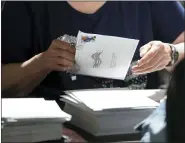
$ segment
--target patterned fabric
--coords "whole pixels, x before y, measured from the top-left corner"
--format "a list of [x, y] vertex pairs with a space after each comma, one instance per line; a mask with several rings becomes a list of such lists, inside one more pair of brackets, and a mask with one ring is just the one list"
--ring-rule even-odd
[[129, 89], [144, 89], [146, 88], [147, 80], [147, 76], [146, 74], [142, 75], [135, 75], [133, 74], [131, 69], [132, 67], [133, 66], [137, 64], [137, 61], [133, 61], [131, 64], [126, 77], [125, 80], [125, 81], [127, 84]]

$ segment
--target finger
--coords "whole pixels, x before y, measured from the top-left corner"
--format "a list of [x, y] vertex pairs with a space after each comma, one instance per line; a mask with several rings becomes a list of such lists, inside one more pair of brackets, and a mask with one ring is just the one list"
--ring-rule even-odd
[[[156, 62], [156, 63], [152, 65], [148, 65], [141, 67], [137, 68], [137, 67], [131, 71], [133, 71], [133, 73], [144, 73], [148, 72], [146, 73], [150, 72], [155, 71], [157, 67], [158, 67], [160, 63], [158, 62]], [[161, 60], [161, 59], [160, 58], [160, 60]]]
[[54, 48], [58, 48], [69, 51], [70, 53], [75, 54], [76, 50], [73, 46], [70, 46], [70, 44], [63, 41], [56, 39], [58, 40], [54, 40], [52, 43], [52, 46], [53, 44]]
[[[158, 63], [159, 65], [159, 62], [170, 61], [170, 58], [168, 54], [167, 56], [164, 52], [165, 48], [164, 44], [160, 43], [156, 43], [154, 44], [158, 47], [157, 51], [158, 51], [154, 57], [153, 57], [149, 60], [147, 60], [149, 61], [135, 68], [138, 69], [140, 69], [138, 68], [142, 69], [146, 67], [149, 67], [154, 65], [155, 66], [156, 64], [156, 67]], [[166, 63], [168, 64], [169, 62]]]
[[75, 55], [66, 50], [64, 50], [57, 48], [58, 49], [54, 49], [50, 50], [50, 57], [53, 58], [59, 57], [64, 58], [73, 62], [75, 61]]
[[66, 59], [72, 62], [76, 61], [75, 60], [75, 55], [66, 50], [63, 50], [59, 49], [55, 51], [56, 55], [57, 56], [61, 58], [62, 58]]
[[151, 68], [149, 68], [144, 71], [139, 71], [136, 73], [133, 74], [137, 75], [146, 74], [150, 73], [164, 69], [164, 65], [160, 65], [154, 70]]
[[63, 66], [72, 67], [74, 64], [74, 62], [72, 62], [64, 58], [59, 58], [57, 59], [56, 60], [56, 64]]
[[152, 45], [149, 43], [145, 45], [140, 48], [140, 57], [142, 57], [150, 50]]
[[139, 66], [143, 66], [141, 65], [148, 63], [146, 62], [150, 62], [151, 59], [156, 56], [156, 53], [157, 55], [160, 50], [159, 49], [160, 47], [156, 45], [152, 45], [151, 49], [140, 59], [142, 60], [139, 60], [138, 65]]
[[53, 69], [55, 71], [68, 71], [69, 69], [69, 67], [60, 65], [55, 65]]
[[[137, 69], [132, 72], [135, 74], [140, 74], [149, 73], [160, 70], [165, 68], [165, 66], [168, 61], [168, 59], [167, 61], [165, 57], [161, 57], [163, 58], [157, 60], [159, 61], [152, 66], [145, 67], [142, 69]], [[159, 62], [162, 61], [164, 62]]]
[[62, 58], [64, 58], [72, 62], [76, 61], [75, 60], [75, 55], [65, 50], [61, 52], [59, 56]]
[[133, 72], [135, 72], [145, 69], [149, 67], [154, 67], [158, 65], [163, 58], [163, 55], [162, 57], [159, 51], [149, 62], [147, 62], [140, 66], [136, 66], [132, 68]]

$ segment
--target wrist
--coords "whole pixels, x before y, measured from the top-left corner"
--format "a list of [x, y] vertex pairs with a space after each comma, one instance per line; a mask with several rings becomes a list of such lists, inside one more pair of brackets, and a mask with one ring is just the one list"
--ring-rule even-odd
[[32, 72], [41, 74], [46, 75], [50, 73], [51, 71], [45, 67], [45, 66], [42, 61], [42, 53], [39, 54], [34, 56], [30, 59], [21, 64], [21, 67], [25, 69], [25, 70], [32, 71]]
[[168, 44], [170, 51], [170, 55], [171, 59], [169, 63], [166, 67], [170, 67], [176, 64], [177, 60], [178, 62], [179, 55], [178, 51], [177, 51], [175, 46], [171, 44]]
[[45, 58], [44, 53], [39, 53], [39, 54], [35, 56], [35, 59], [37, 60], [35, 60], [37, 64], [38, 68], [41, 73], [49, 74], [49, 73], [53, 71], [49, 68], [48, 67], [46, 61], [44, 60]]

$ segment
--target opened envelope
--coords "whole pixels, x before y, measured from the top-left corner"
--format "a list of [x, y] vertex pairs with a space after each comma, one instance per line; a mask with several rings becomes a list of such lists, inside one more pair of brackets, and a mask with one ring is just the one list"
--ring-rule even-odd
[[90, 76], [91, 76], [114, 79], [124, 80], [129, 68], [132, 59], [139, 41], [139, 40], [125, 38], [110, 36], [94, 34], [84, 33], [80, 31], [79, 32], [77, 37], [76, 50], [75, 61], [75, 65], [72, 71], [73, 73], [78, 74]]

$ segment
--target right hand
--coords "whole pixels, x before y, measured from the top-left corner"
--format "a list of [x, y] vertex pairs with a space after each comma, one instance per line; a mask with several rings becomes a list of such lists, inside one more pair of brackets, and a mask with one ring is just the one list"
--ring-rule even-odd
[[74, 47], [72, 47], [67, 43], [57, 39], [58, 40], [53, 40], [48, 50], [40, 54], [39, 53], [39, 58], [38, 58], [40, 62], [39, 62], [41, 67], [45, 70], [50, 72], [53, 71], [66, 71], [72, 69], [73, 66], [75, 61], [75, 53], [76, 51]]

